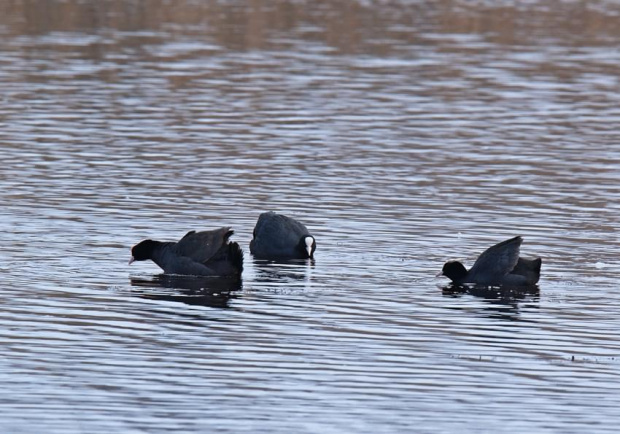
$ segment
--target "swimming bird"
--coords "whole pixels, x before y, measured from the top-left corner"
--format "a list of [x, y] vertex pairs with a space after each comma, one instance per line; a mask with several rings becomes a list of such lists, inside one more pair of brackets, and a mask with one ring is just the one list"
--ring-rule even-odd
[[292, 218], [273, 212], [267, 212], [260, 214], [253, 232], [253, 238], [250, 243], [250, 251], [257, 259], [302, 259], [313, 258], [316, 247], [316, 241], [303, 224]]
[[243, 252], [238, 243], [228, 241], [234, 231], [229, 226], [215, 230], [198, 232], [190, 231], [179, 242], [164, 242], [149, 240], [143, 240], [131, 249], [131, 257], [129, 264], [135, 261], [152, 260], [167, 274], [210, 276], [239, 276], [243, 268]]
[[539, 280], [542, 261], [541, 258], [530, 260], [519, 257], [521, 244], [523, 240], [519, 235], [490, 247], [479, 256], [469, 271], [465, 267], [462, 263], [455, 261], [446, 262], [438, 276], [446, 276], [456, 284], [470, 283], [484, 285], [528, 286], [535, 285]]

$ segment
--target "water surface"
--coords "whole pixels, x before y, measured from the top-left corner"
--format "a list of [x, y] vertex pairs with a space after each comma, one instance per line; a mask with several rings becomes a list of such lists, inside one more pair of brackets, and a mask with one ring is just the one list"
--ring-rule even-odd
[[[615, 432], [619, 423], [620, 345], [617, 336], [620, 299], [617, 289], [620, 194], [618, 6], [612, 2], [335, 2], [47, 1], [13, 1], [0, 6], [0, 162], [1, 303], [0, 424], [4, 432], [322, 432]], [[233, 226], [246, 252], [243, 282], [163, 278], [152, 263], [127, 264], [130, 246], [142, 239], [176, 240], [189, 230]], [[543, 274], [537, 290], [517, 293], [443, 291], [446, 281], [434, 277], [446, 259], [460, 258], [470, 265], [485, 247], [515, 235], [524, 236], [523, 256], [543, 256]], [[317, 238], [316, 263], [278, 264], [253, 261], [247, 247], [259, 212], [276, 210], [302, 220]]]

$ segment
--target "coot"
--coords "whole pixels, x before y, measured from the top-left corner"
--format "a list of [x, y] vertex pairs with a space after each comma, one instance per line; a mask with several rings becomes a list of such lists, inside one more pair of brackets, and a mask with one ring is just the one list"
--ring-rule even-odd
[[243, 268], [243, 252], [237, 242], [228, 242], [234, 231], [226, 227], [214, 230], [198, 232], [190, 231], [179, 242], [162, 242], [150, 240], [145, 240], [134, 246], [131, 250], [132, 256], [129, 263], [150, 259], [163, 269], [165, 274], [193, 275], [206, 276], [239, 276]]
[[253, 238], [250, 244], [250, 251], [257, 259], [302, 259], [313, 258], [316, 247], [316, 243], [315, 239], [304, 225], [295, 219], [273, 212], [267, 212], [260, 215], [253, 232]]
[[528, 286], [535, 285], [539, 280], [542, 261], [541, 258], [531, 260], [519, 258], [520, 246], [523, 240], [518, 236], [497, 244], [489, 248], [480, 255], [469, 271], [459, 261], [450, 261], [444, 264], [442, 271], [439, 275], [446, 276], [456, 284], [470, 283], [484, 285]]

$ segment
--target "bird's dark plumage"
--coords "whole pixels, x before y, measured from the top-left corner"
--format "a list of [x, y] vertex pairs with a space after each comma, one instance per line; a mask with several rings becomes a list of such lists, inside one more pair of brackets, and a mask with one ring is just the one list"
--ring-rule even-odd
[[144, 240], [132, 248], [132, 257], [130, 262], [150, 259], [163, 269], [165, 274], [197, 275], [202, 276], [237, 276], [241, 274], [243, 267], [243, 252], [237, 242], [229, 242], [229, 238], [234, 232], [228, 227], [204, 232], [189, 231], [179, 242], [162, 242], [150, 240]]
[[302, 259], [313, 258], [314, 252], [316, 248], [316, 242], [314, 238], [303, 224], [292, 218], [272, 212], [268, 212], [260, 214], [253, 233], [253, 238], [250, 244], [250, 251], [257, 259]]
[[542, 261], [539, 257], [533, 260], [519, 258], [522, 237], [518, 236], [497, 244], [489, 248], [480, 255], [469, 271], [460, 262], [451, 261], [444, 264], [441, 274], [449, 278], [456, 284], [470, 283], [484, 285], [528, 286], [535, 285], [539, 280]]
[[542, 258], [531, 259], [533, 260], [525, 259], [520, 257], [517, 264], [513, 270], [512, 270], [511, 274], [515, 274], [525, 276], [529, 285], [535, 284], [539, 281], [542, 262]]

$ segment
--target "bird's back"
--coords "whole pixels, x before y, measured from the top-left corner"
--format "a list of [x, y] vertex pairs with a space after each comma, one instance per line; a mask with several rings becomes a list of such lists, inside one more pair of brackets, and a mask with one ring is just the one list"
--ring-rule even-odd
[[250, 252], [256, 256], [271, 257], [293, 257], [298, 255], [297, 249], [302, 237], [309, 235], [309, 231], [303, 224], [292, 218], [272, 212], [268, 212], [260, 215], [254, 230], [254, 237], [250, 244]]

